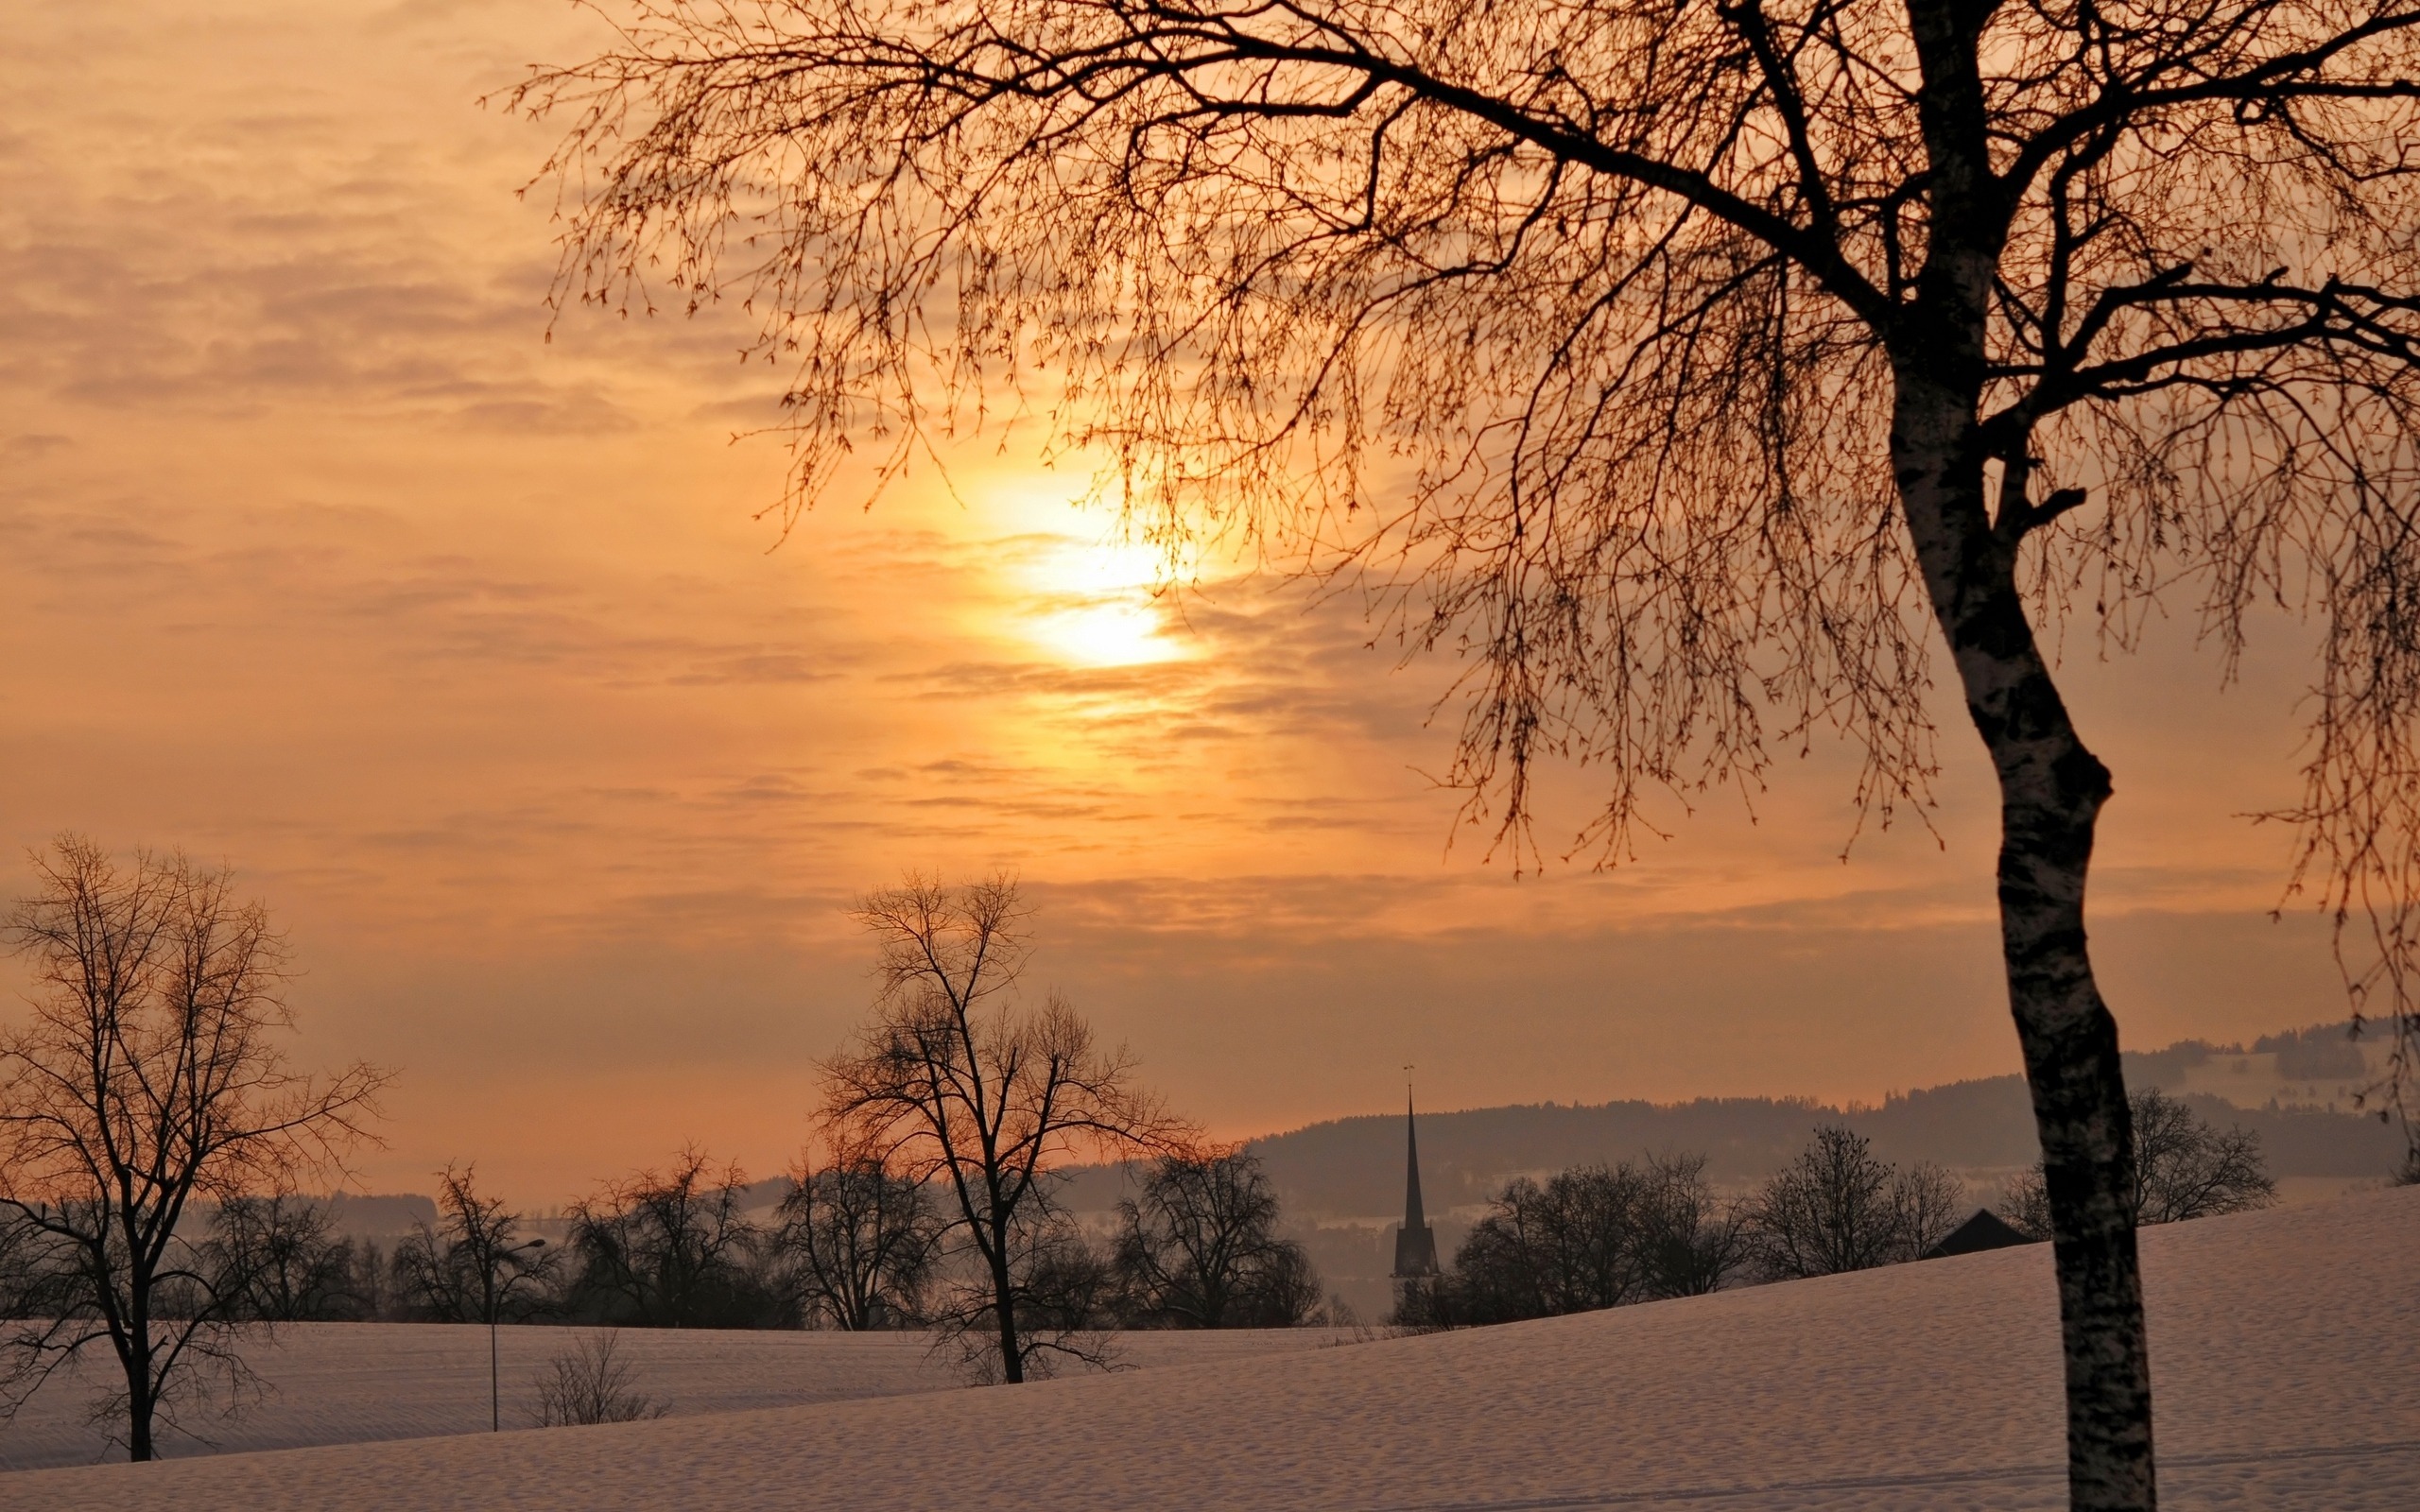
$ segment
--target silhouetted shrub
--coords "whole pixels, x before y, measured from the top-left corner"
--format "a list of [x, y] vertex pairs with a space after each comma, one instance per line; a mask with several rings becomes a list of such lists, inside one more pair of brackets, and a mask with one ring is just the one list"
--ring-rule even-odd
[[637, 1390], [631, 1366], [618, 1355], [618, 1334], [609, 1330], [582, 1336], [573, 1349], [555, 1355], [535, 1387], [532, 1419], [541, 1427], [623, 1422], [660, 1418], [668, 1412], [670, 1406]]

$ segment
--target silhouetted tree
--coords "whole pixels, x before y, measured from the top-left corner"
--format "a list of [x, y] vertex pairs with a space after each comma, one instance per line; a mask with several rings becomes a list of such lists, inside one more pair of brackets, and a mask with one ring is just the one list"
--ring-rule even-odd
[[391, 1285], [397, 1304], [411, 1316], [430, 1321], [486, 1324], [500, 1318], [527, 1316], [545, 1306], [557, 1257], [544, 1246], [534, 1247], [520, 1232], [522, 1218], [498, 1198], [482, 1195], [476, 1188], [475, 1165], [448, 1165], [439, 1176], [438, 1224], [419, 1223], [397, 1246], [390, 1261]]
[[1508, 1184], [1461, 1246], [1446, 1275], [1431, 1285], [1405, 1287], [1397, 1300], [1397, 1322], [1425, 1327], [1497, 1323], [1719, 1291], [1750, 1258], [1751, 1230], [1747, 1211], [1718, 1196], [1705, 1180], [1703, 1156], [1662, 1155], [1633, 1164], [1576, 1166], [1541, 1182], [1523, 1177]]
[[775, 1248], [792, 1269], [791, 1282], [806, 1313], [840, 1329], [853, 1331], [896, 1327], [919, 1321], [944, 1228], [925, 1186], [870, 1159], [843, 1157], [819, 1170], [804, 1167], [795, 1173], [779, 1210], [781, 1225], [774, 1237]]
[[1748, 1212], [1742, 1205], [1717, 1194], [1703, 1176], [1708, 1158], [1701, 1154], [1650, 1156], [1644, 1172], [1645, 1187], [1639, 1211], [1641, 1257], [1648, 1296], [1658, 1298], [1705, 1295], [1723, 1289], [1750, 1262], [1752, 1234]]
[[2257, 1134], [2238, 1126], [2221, 1130], [2195, 1114], [2186, 1103], [2156, 1089], [2149, 1089], [2132, 1098], [2137, 1154], [2135, 1212], [2139, 1224], [2160, 1224], [2265, 1208], [2275, 1201], [2275, 1184], [2267, 1172]]
[[1029, 950], [1015, 883], [1000, 878], [955, 888], [913, 878], [907, 885], [865, 897], [856, 916], [876, 941], [879, 991], [874, 1017], [854, 1044], [823, 1064], [825, 1120], [833, 1146], [855, 1151], [942, 1194], [950, 1238], [979, 1280], [936, 1311], [937, 1324], [975, 1346], [1000, 1381], [1014, 1383], [1057, 1357], [1090, 1358], [1092, 1351], [1074, 1328], [1035, 1326], [1037, 1317], [1065, 1318], [1068, 1308], [1037, 1293], [1037, 1283], [1069, 1272], [1071, 1240], [1054, 1199], [1054, 1169], [1079, 1152], [1119, 1156], [1182, 1149], [1191, 1133], [1135, 1086], [1128, 1055], [1098, 1047], [1089, 1025], [1055, 994], [1037, 1007], [1019, 1005], [1013, 994]]
[[644, 1327], [758, 1327], [773, 1322], [780, 1304], [759, 1272], [758, 1252], [764, 1235], [743, 1213], [741, 1193], [746, 1175], [735, 1163], [715, 1171], [705, 1152], [694, 1146], [684, 1150], [664, 1174], [647, 1170], [575, 1205], [569, 1244], [579, 1264], [573, 1305], [597, 1321]]
[[360, 1296], [354, 1246], [333, 1233], [333, 1215], [327, 1204], [285, 1194], [226, 1198], [212, 1215], [210, 1235], [200, 1247], [202, 1267], [236, 1315], [272, 1322], [317, 1321], [369, 1316], [375, 1300]]
[[[2275, 1184], [2267, 1172], [2257, 1134], [2238, 1126], [2221, 1130], [2195, 1113], [2187, 1103], [2153, 1087], [2135, 1094], [2131, 1100], [2137, 1149], [2136, 1179], [2130, 1197], [2136, 1224], [2152, 1225], [2256, 1210], [2275, 1202]], [[2021, 1230], [2038, 1237], [2048, 1233], [2049, 1213], [2041, 1167], [2037, 1166], [2012, 1183], [2000, 1206], [2001, 1216]]]
[[1278, 1235], [1279, 1201], [1258, 1159], [1242, 1150], [1161, 1157], [1149, 1166], [1137, 1196], [1120, 1201], [1116, 1263], [1137, 1321], [1193, 1329], [1297, 1327], [1321, 1301], [1322, 1286], [1302, 1246]]
[[1874, 1157], [1868, 1141], [1841, 1126], [1818, 1127], [1811, 1141], [1790, 1165], [1763, 1187], [1752, 1211], [1759, 1267], [1772, 1279], [1791, 1279], [1828, 1275], [1914, 1260], [1955, 1228], [1962, 1214], [1962, 1188], [1947, 1172], [1927, 1163], [1902, 1169]]
[[243, 1320], [240, 1287], [226, 1289], [178, 1230], [198, 1202], [287, 1187], [301, 1175], [331, 1168], [366, 1131], [385, 1074], [360, 1062], [324, 1080], [291, 1070], [282, 1040], [295, 1023], [283, 996], [285, 954], [262, 904], [238, 900], [230, 874], [142, 851], [122, 868], [88, 840], [69, 835], [33, 860], [41, 887], [8, 912], [5, 936], [32, 967], [31, 1021], [0, 1032], [0, 1209], [35, 1246], [43, 1314], [0, 1337], [0, 1407], [11, 1412], [63, 1363], [106, 1342], [124, 1383], [112, 1404], [131, 1460], [155, 1457], [155, 1423], [185, 1391], [244, 1384], [249, 1374], [233, 1346]]
[[2071, 720], [2034, 627], [2073, 610], [2125, 644], [2161, 587], [2183, 578], [2230, 658], [2253, 605], [2282, 600], [2323, 624], [2297, 865], [2336, 916], [2349, 982], [2410, 1031], [2420, 909], [2420, 619], [2405, 610], [2420, 573], [2420, 224], [2408, 144], [2420, 128], [2420, 13], [2350, 0], [2005, 6], [1964, 0], [1344, 0], [1272, 5], [1254, 0], [634, 0], [611, 53], [532, 79], [513, 101], [577, 118], [555, 159], [570, 219], [559, 293], [625, 309], [745, 299], [764, 356], [787, 360], [800, 501], [861, 440], [892, 461], [1005, 388], [1066, 448], [1097, 446], [1135, 528], [1171, 544], [1231, 534], [1323, 573], [1357, 572], [1407, 638], [1468, 657], [1460, 782], [1518, 850], [1540, 754], [1592, 761], [1611, 787], [1596, 835], [1621, 854], [1649, 795], [1754, 782], [1771, 747], [1832, 724], [1864, 754], [1857, 798], [1882, 816], [1926, 798], [1936, 759], [1925, 696], [1936, 629], [2000, 792], [1998, 897], [2007, 985], [2046, 1158], [2060, 1283], [2074, 1505], [2145, 1509], [2155, 1503], [2125, 1085], [2083, 927], [2086, 875], [2110, 778]]
[[1542, 1184], [1527, 1177], [1515, 1179], [1497, 1196], [1454, 1256], [1449, 1287], [1456, 1322], [1490, 1323], [1614, 1307], [1642, 1298], [1646, 1282], [1642, 1215], [1645, 1183], [1633, 1166], [1580, 1166], [1556, 1174]]
[[[1119, 1326], [1125, 1298], [1115, 1253], [1066, 1212], [1053, 1211], [1044, 1222], [1017, 1230], [1012, 1272], [1022, 1278], [1017, 1303], [1020, 1326], [1045, 1344], [1029, 1357], [1028, 1366], [1038, 1359], [1046, 1370], [1058, 1361], [1074, 1360], [1099, 1367], [1114, 1363], [1108, 1332]], [[986, 1305], [975, 1314], [983, 1327], [957, 1332], [964, 1356], [979, 1381], [999, 1381], [999, 1357], [988, 1328], [993, 1316]]]
[[49, 1240], [13, 1210], [0, 1208], [0, 1322], [17, 1321], [39, 1315], [35, 1296], [42, 1278], [55, 1267], [44, 1264], [43, 1258], [50, 1246]]

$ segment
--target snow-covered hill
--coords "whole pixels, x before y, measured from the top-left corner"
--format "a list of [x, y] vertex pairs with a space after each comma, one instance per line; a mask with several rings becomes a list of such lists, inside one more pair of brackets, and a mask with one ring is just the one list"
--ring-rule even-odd
[[[2064, 1505], [2054, 1303], [2047, 1248], [2031, 1247], [1510, 1327], [1187, 1365], [1004, 1389], [948, 1391], [589, 1429], [561, 1429], [26, 1473], [5, 1482], [10, 1504], [61, 1508], [639, 1507], [835, 1507], [856, 1512], [963, 1507], [1472, 1509], [1711, 1506], [1757, 1512], [2053, 1507]], [[2304, 1507], [2357, 1512], [2420, 1506], [2420, 1191], [2404, 1190], [2152, 1230], [2146, 1236], [2166, 1505], [2176, 1508]]]

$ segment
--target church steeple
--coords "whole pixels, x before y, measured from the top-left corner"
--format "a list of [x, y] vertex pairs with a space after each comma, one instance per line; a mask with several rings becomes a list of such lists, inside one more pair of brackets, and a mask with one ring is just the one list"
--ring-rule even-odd
[[1409, 1088], [1407, 1091], [1407, 1192], [1404, 1222], [1397, 1234], [1392, 1276], [1396, 1279], [1412, 1279], [1435, 1276], [1439, 1271], [1434, 1233], [1425, 1215], [1417, 1156], [1416, 1123]]

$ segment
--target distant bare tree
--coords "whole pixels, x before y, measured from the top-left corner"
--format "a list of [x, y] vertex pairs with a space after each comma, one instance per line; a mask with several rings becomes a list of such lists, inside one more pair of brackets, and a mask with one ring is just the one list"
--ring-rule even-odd
[[1088, 1358], [1080, 1329], [1033, 1327], [1028, 1312], [1067, 1316], [1063, 1304], [1042, 1309], [1035, 1283], [1066, 1269], [1069, 1241], [1054, 1198], [1054, 1168], [1080, 1154], [1117, 1156], [1173, 1152], [1189, 1146], [1192, 1131], [1134, 1085], [1132, 1061], [1123, 1050], [1102, 1050], [1085, 1021], [1055, 994], [1034, 1006], [1018, 1002], [1015, 991], [1030, 948], [1016, 884], [1003, 877], [955, 887], [912, 877], [906, 885], [863, 898], [855, 915], [876, 941], [878, 992], [873, 1019], [852, 1046], [823, 1063], [824, 1122], [832, 1142], [942, 1193], [951, 1239], [980, 1280], [938, 1316], [958, 1336], [987, 1339], [979, 1355], [1001, 1381], [1014, 1384], [1057, 1358]]
[[439, 1174], [438, 1224], [415, 1223], [414, 1231], [399, 1243], [389, 1263], [397, 1298], [407, 1311], [430, 1321], [492, 1323], [504, 1316], [523, 1315], [543, 1305], [557, 1258], [544, 1246], [534, 1247], [520, 1233], [521, 1217], [501, 1199], [481, 1194], [477, 1189], [475, 1165], [448, 1166]]
[[757, 1248], [765, 1236], [744, 1214], [740, 1201], [746, 1175], [735, 1162], [717, 1171], [705, 1151], [691, 1145], [662, 1173], [644, 1171], [574, 1205], [570, 1245], [579, 1261], [578, 1300], [585, 1308], [600, 1310], [603, 1321], [645, 1327], [747, 1327], [764, 1324], [776, 1302], [756, 1273]]
[[40, 1314], [36, 1296], [41, 1278], [56, 1267], [43, 1264], [41, 1258], [49, 1247], [49, 1240], [12, 1210], [0, 1209], [0, 1322], [14, 1322]]
[[1925, 693], [1942, 645], [1999, 790], [2001, 951], [2054, 1210], [2075, 1506], [2145, 1509], [2155, 1502], [2125, 1083], [2084, 930], [2085, 880], [2111, 778], [2072, 720], [2035, 627], [2071, 614], [2125, 645], [2163, 591], [2191, 594], [2229, 669], [2256, 607], [2280, 603], [2321, 622], [2297, 867], [2332, 916], [2356, 1002], [2398, 1020], [2397, 1071], [2410, 1065], [2420, 947], [2420, 13], [2362, 0], [1997, 4], [1961, 0], [631, 0], [610, 53], [533, 77], [513, 101], [575, 122], [553, 161], [570, 219], [558, 294], [624, 310], [746, 301], [765, 357], [788, 363], [800, 501], [858, 443], [899, 464], [937, 430], [1004, 412], [1039, 417], [1046, 445], [1098, 448], [1133, 527], [1172, 545], [1225, 536], [1357, 581], [1406, 640], [1465, 659], [1461, 782], [1518, 852], [1539, 756], [1588, 760], [1611, 790], [1593, 837], [1621, 856], [1657, 792], [1755, 787], [1781, 746], [1833, 726], [1863, 754], [1856, 798], [1883, 819], [1926, 800], [1936, 763]]
[[1756, 1235], [1749, 1208], [1718, 1195], [1704, 1178], [1704, 1156], [1665, 1154], [1633, 1164], [1574, 1166], [1541, 1181], [1524, 1176], [1507, 1184], [1458, 1249], [1446, 1275], [1431, 1281], [1399, 1287], [1395, 1321], [1417, 1328], [1497, 1323], [1710, 1293], [1733, 1280], [1752, 1260]]
[[1542, 1183], [1526, 1177], [1509, 1182], [1457, 1251], [1451, 1268], [1451, 1322], [1493, 1323], [1614, 1307], [1642, 1299], [1648, 1282], [1642, 1220], [1647, 1183], [1635, 1167], [1626, 1164], [1579, 1166], [1556, 1174]]
[[1711, 1294], [1722, 1288], [1745, 1267], [1751, 1256], [1751, 1226], [1745, 1206], [1717, 1194], [1703, 1175], [1708, 1159], [1702, 1154], [1650, 1156], [1645, 1168], [1646, 1186], [1640, 1209], [1642, 1263], [1649, 1296], [1661, 1298]]
[[233, 1344], [244, 1320], [242, 1286], [226, 1286], [177, 1230], [202, 1200], [235, 1200], [248, 1191], [288, 1190], [300, 1175], [339, 1167], [345, 1149], [365, 1138], [386, 1074], [359, 1062], [325, 1079], [291, 1070], [282, 1040], [295, 1022], [283, 995], [285, 954], [262, 905], [237, 899], [231, 874], [143, 851], [122, 868], [86, 838], [66, 836], [34, 861], [41, 887], [8, 912], [5, 935], [32, 967], [31, 1022], [0, 1032], [0, 1210], [38, 1247], [44, 1314], [0, 1338], [0, 1407], [11, 1413], [64, 1362], [106, 1341], [124, 1382], [114, 1402], [130, 1459], [154, 1458], [156, 1423], [173, 1420], [182, 1395], [250, 1380]]
[[1120, 1201], [1116, 1262], [1139, 1321], [1190, 1328], [1292, 1327], [1300, 1324], [1321, 1301], [1322, 1286], [1302, 1246], [1279, 1235], [1280, 1202], [1258, 1159], [1242, 1149], [1161, 1157], [1148, 1167], [1137, 1196]]
[[1918, 1259], [1957, 1229], [1972, 1214], [1964, 1184], [1955, 1175], [1935, 1162], [1921, 1161], [1894, 1173], [1892, 1196], [1900, 1237], [1899, 1261]]
[[2257, 1134], [2238, 1126], [2221, 1130], [2194, 1113], [2184, 1101], [2152, 1088], [2132, 1098], [2137, 1150], [2135, 1213], [2138, 1224], [2161, 1224], [2266, 1208], [2275, 1201], [2275, 1184], [2267, 1172]]
[[782, 1203], [775, 1246], [795, 1270], [794, 1282], [807, 1311], [838, 1329], [854, 1331], [895, 1327], [918, 1321], [944, 1228], [925, 1183], [894, 1173], [873, 1159], [841, 1157], [819, 1170], [801, 1164]]
[[553, 1356], [535, 1388], [532, 1420], [541, 1427], [625, 1422], [662, 1418], [668, 1413], [670, 1404], [654, 1399], [638, 1389], [633, 1367], [620, 1356], [617, 1332], [609, 1329], [584, 1334], [570, 1350]]
[[201, 1263], [216, 1292], [229, 1297], [235, 1315], [273, 1322], [320, 1320], [361, 1314], [365, 1299], [359, 1297], [353, 1247], [333, 1234], [333, 1214], [328, 1204], [286, 1194], [228, 1197], [212, 1215], [209, 1238], [200, 1246]]
[[1923, 1163], [1904, 1170], [1873, 1156], [1869, 1142], [1842, 1126], [1824, 1125], [1789, 1167], [1766, 1184], [1752, 1208], [1760, 1267], [1774, 1280], [1824, 1276], [1913, 1260], [1957, 1227], [1963, 1200], [1963, 1186], [1940, 1167]]
[[[2256, 1210], [2275, 1202], [2275, 1184], [2267, 1172], [2257, 1134], [2238, 1126], [2222, 1130], [2197, 1115], [2186, 1102], [2154, 1088], [2135, 1093], [2131, 1100], [2137, 1149], [2136, 1179], [2130, 1199], [2137, 1225], [2154, 1225]], [[2000, 1215], [2020, 1230], [2039, 1237], [2048, 1235], [2050, 1214], [2039, 1164], [2011, 1183], [2000, 1206]]]

